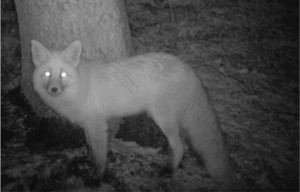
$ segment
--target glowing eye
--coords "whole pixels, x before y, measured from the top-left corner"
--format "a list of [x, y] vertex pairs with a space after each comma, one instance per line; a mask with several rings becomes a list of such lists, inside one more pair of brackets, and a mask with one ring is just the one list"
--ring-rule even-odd
[[66, 72], [62, 72], [61, 75], [62, 79], [63, 78], [67, 76], [67, 73]]
[[47, 71], [43, 74], [47, 77], [50, 77], [51, 75], [52, 74], [48, 71]]

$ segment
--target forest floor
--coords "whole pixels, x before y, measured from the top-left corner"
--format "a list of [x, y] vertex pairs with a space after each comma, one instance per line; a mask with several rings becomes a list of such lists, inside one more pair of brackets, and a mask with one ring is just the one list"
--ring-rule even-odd
[[[135, 53], [156, 52], [164, 51], [178, 56], [195, 69], [203, 83], [207, 88], [213, 104], [219, 117], [221, 126], [228, 144], [230, 154], [239, 184], [244, 191], [299, 191], [299, 0], [287, 1], [274, 0], [266, 1], [223, 1], [219, 0], [209, 1], [175, 1], [127, 0], [127, 12], [132, 34]], [[59, 120], [47, 119], [39, 120], [27, 104], [20, 92], [21, 56], [18, 27], [15, 10], [12, 1], [2, 1], [1, 12], [1, 162], [1, 191], [212, 191], [216, 190], [207, 174], [188, 151], [184, 155], [181, 167], [172, 178], [159, 176], [159, 171], [169, 156], [165, 139], [148, 117], [140, 116], [134, 119], [126, 119], [115, 139], [110, 144], [106, 176], [100, 183], [92, 179], [90, 173], [93, 167], [87, 160], [84, 138], [80, 129], [71, 135], [78, 140], [73, 143], [66, 133], [70, 125]], [[133, 133], [122, 134], [127, 127], [134, 127]], [[53, 131], [57, 124], [63, 124], [66, 129]], [[135, 131], [144, 126], [142, 133]], [[153, 135], [144, 136], [145, 132]]]

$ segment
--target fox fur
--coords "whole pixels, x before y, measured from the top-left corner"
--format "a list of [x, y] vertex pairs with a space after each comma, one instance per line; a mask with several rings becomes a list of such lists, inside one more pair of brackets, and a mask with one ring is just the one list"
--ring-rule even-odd
[[111, 117], [122, 117], [145, 112], [153, 119], [163, 132], [167, 139], [173, 154], [172, 169], [176, 170], [182, 158], [184, 151], [182, 135], [186, 137], [190, 146], [198, 158], [205, 166], [212, 179], [226, 188], [232, 184], [232, 171], [229, 161], [229, 157], [217, 119], [205, 89], [193, 69], [179, 59], [171, 55], [162, 53], [152, 53], [140, 55], [125, 59], [108, 63], [101, 63], [100, 61], [88, 62], [80, 59], [82, 49], [80, 41], [75, 41], [62, 51], [49, 50], [36, 40], [31, 40], [31, 47], [32, 57], [35, 68], [33, 75], [33, 81], [34, 89], [45, 103], [73, 123], [79, 124], [83, 128], [87, 141], [91, 148], [100, 174], [104, 173], [107, 154], [108, 127], [107, 122]]

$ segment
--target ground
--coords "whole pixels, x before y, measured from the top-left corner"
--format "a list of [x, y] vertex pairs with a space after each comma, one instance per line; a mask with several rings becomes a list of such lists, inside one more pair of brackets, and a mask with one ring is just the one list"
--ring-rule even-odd
[[[224, 1], [218, 0], [173, 1], [127, 0], [126, 5], [136, 54], [154, 51], [164, 51], [178, 56], [195, 69], [207, 89], [220, 120], [220, 124], [227, 141], [234, 169], [242, 190], [247, 191], [299, 191], [299, 45], [299, 2], [295, 0], [288, 1], [280, 0], [261, 1], [255, 0]], [[2, 51], [1, 56], [1, 124], [1, 191], [212, 191], [216, 190], [202, 166], [197, 164], [192, 154], [187, 150], [180, 168], [172, 178], [158, 174], [169, 156], [166, 142], [153, 123], [145, 117], [125, 120], [123, 127], [134, 127], [134, 131], [141, 127], [154, 135], [136, 137], [136, 131], [122, 139], [118, 136], [110, 142], [107, 170], [103, 179], [99, 181], [92, 178], [93, 165], [87, 160], [85, 142], [81, 130], [75, 128], [71, 138], [66, 132], [71, 125], [56, 119], [38, 119], [27, 104], [20, 91], [20, 44], [15, 10], [12, 1], [4, 0], [1, 7], [1, 47]], [[63, 129], [54, 129], [59, 124]], [[119, 135], [124, 135], [121, 128]], [[77, 138], [75, 143], [72, 138]]]

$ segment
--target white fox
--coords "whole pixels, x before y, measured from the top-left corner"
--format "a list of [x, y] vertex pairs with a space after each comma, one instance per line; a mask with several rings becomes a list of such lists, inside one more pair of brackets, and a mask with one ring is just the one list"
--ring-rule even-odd
[[168, 54], [152, 53], [140, 55], [130, 58], [103, 64], [99, 61], [91, 62], [82, 61], [80, 57], [82, 50], [80, 41], [73, 42], [64, 51], [50, 51], [37, 41], [31, 40], [31, 46], [32, 56], [35, 67], [33, 78], [34, 89], [45, 103], [72, 122], [80, 125], [84, 130], [87, 141], [91, 148], [100, 173], [104, 173], [107, 155], [108, 126], [107, 121], [113, 117], [122, 117], [139, 113], [146, 112], [156, 123], [165, 135], [173, 153], [172, 170], [176, 170], [182, 158], [184, 150], [182, 136], [186, 137], [190, 146], [201, 161], [214, 181], [227, 188], [232, 184], [233, 178], [227, 150], [223, 138], [215, 113], [212, 108], [205, 90], [192, 68], [177, 58]]

